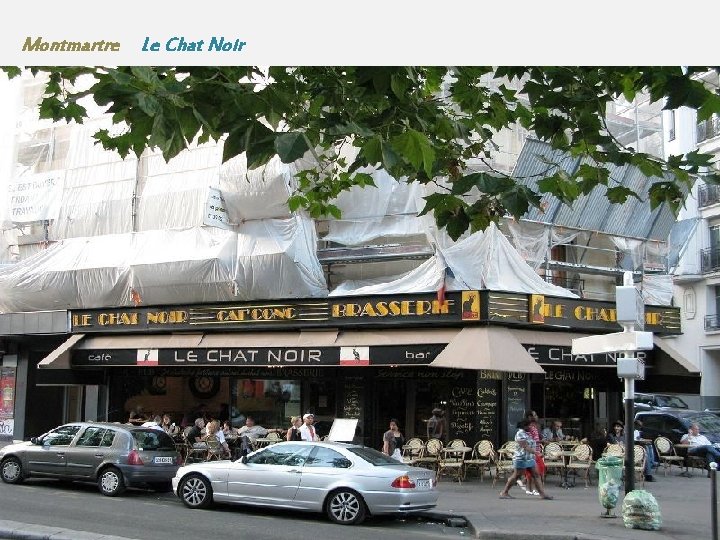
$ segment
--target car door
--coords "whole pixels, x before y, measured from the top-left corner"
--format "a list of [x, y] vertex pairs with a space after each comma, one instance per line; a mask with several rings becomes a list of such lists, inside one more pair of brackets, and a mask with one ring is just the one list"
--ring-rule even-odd
[[27, 464], [30, 474], [49, 476], [64, 476], [66, 468], [66, 453], [76, 435], [81, 430], [81, 425], [76, 425], [70, 424], [55, 428], [40, 438], [37, 444], [28, 448], [27, 455]]
[[302, 467], [314, 445], [306, 443], [280, 443], [268, 447], [248, 457], [246, 464], [239, 461], [233, 462], [228, 474], [228, 498], [241, 502], [265, 505], [290, 504], [294, 498], [300, 483]]
[[302, 475], [300, 485], [295, 497], [296, 506], [308, 509], [320, 510], [331, 485], [335, 486], [339, 480], [347, 477], [352, 466], [352, 462], [346, 457], [332, 448], [322, 447], [317, 447], [307, 460], [302, 469]]
[[95, 472], [102, 463], [107, 460], [109, 455], [113, 452], [112, 446], [116, 431], [102, 426], [88, 426], [67, 449], [66, 458], [66, 475], [70, 477], [87, 479], [94, 478]]

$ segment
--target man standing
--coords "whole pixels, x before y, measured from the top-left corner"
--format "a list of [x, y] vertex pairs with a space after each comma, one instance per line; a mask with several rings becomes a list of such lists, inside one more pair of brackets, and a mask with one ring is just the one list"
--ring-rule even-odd
[[692, 423], [687, 434], [683, 435], [681, 442], [690, 446], [688, 450], [688, 455], [704, 456], [708, 464], [712, 461], [720, 465], [720, 450], [714, 447], [712, 443], [708, 440], [706, 436], [700, 434], [699, 430], [700, 428], [697, 423]]
[[313, 425], [314, 421], [314, 414], [308, 413], [303, 416], [303, 421], [304, 423], [299, 429], [300, 434], [303, 441], [319, 441], [319, 438], [317, 434]]
[[427, 422], [427, 439], [435, 439], [444, 440], [445, 434], [445, 425], [443, 415], [443, 410], [439, 408], [434, 408], [432, 411], [432, 417]]

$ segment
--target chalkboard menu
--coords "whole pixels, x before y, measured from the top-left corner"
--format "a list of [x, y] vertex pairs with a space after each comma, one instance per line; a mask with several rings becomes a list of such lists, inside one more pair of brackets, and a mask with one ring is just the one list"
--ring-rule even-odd
[[344, 384], [342, 408], [342, 417], [348, 419], [358, 419], [358, 425], [362, 425], [362, 413], [364, 409], [364, 387], [362, 378], [356, 379], [346, 379]]
[[475, 439], [476, 397], [476, 389], [474, 380], [468, 383], [459, 379], [456, 385], [451, 388], [448, 402], [449, 420], [449, 434], [451, 438], [458, 438], [463, 439], [467, 442]]
[[516, 426], [519, 421], [523, 419], [527, 405], [527, 378], [525, 374], [510, 373], [506, 381], [506, 388], [505, 393], [506, 397], [505, 402], [507, 438], [512, 439], [517, 430]]
[[498, 407], [502, 375], [498, 372], [494, 372], [485, 370], [479, 370], [477, 379], [476, 402], [477, 412], [476, 419], [477, 439], [489, 439], [497, 446], [499, 442], [498, 439]]

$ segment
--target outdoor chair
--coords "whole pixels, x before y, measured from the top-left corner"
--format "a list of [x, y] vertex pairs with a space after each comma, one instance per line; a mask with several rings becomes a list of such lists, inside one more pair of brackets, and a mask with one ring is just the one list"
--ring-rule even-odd
[[671, 440], [663, 436], [659, 436], [655, 439], [654, 444], [660, 464], [664, 470], [664, 475], [667, 476], [668, 470], [670, 468], [674, 465], [679, 467], [682, 473], [684, 466], [685, 459], [677, 454]]
[[449, 445], [440, 450], [437, 468], [436, 479], [439, 480], [443, 474], [456, 478], [460, 484], [463, 480], [465, 475], [464, 458], [464, 451], [460, 450], [453, 451], [453, 448], [463, 448], [464, 446], [451, 447]]
[[573, 451], [566, 466], [566, 474], [569, 474], [571, 470], [576, 476], [580, 470], [585, 481], [585, 487], [589, 486], [591, 482], [590, 477], [590, 470], [593, 462], [592, 455], [592, 448], [587, 444], [582, 443], [576, 446]]
[[491, 474], [491, 469], [490, 467], [495, 458], [494, 446], [491, 440], [482, 440], [474, 444], [470, 459], [465, 460], [465, 475], [473, 468], [477, 470], [481, 481], [483, 480], [484, 474], [486, 471]]
[[[548, 473], [554, 470], [559, 475], [561, 479], [565, 479], [566, 467], [565, 455], [563, 453], [563, 448], [557, 442], [550, 442], [545, 444], [543, 451], [543, 457], [545, 465], [545, 476], [546, 478]], [[543, 482], [545, 482], [545, 478], [543, 478]]]
[[205, 458], [204, 457], [205, 461], [221, 460], [223, 458], [224, 450], [216, 435], [207, 435], [203, 440], [207, 447]]
[[624, 446], [618, 444], [612, 443], [607, 446], [602, 456], [614, 456], [624, 458], [625, 452]]
[[444, 443], [438, 439], [429, 439], [425, 444], [421, 456], [416, 461], [414, 465], [428, 468], [432, 470], [437, 470], [439, 460]]
[[415, 465], [418, 459], [422, 456], [424, 445], [422, 439], [416, 437], [408, 440], [402, 448], [402, 457], [403, 463], [410, 465]]
[[517, 447], [518, 443], [514, 441], [508, 441], [501, 446], [496, 455], [495, 464], [495, 474], [493, 478], [493, 487], [495, 487], [497, 480], [502, 476], [506, 478], [510, 476], [514, 469], [512, 460], [514, 452]]
[[637, 476], [637, 479], [641, 481], [643, 488], [645, 484], [645, 464], [647, 457], [647, 452], [645, 448], [641, 445], [634, 445], [633, 450], [634, 448], [634, 458], [633, 462], [634, 472]]

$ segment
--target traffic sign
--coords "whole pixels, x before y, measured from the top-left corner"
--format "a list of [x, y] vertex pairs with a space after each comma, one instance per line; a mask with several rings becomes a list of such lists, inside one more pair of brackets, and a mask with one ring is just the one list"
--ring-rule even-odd
[[602, 335], [597, 335], [573, 339], [572, 342], [572, 355], [585, 355], [627, 351], [650, 350], [653, 348], [653, 332], [646, 332], [629, 331], [627, 332], [620, 332]]

